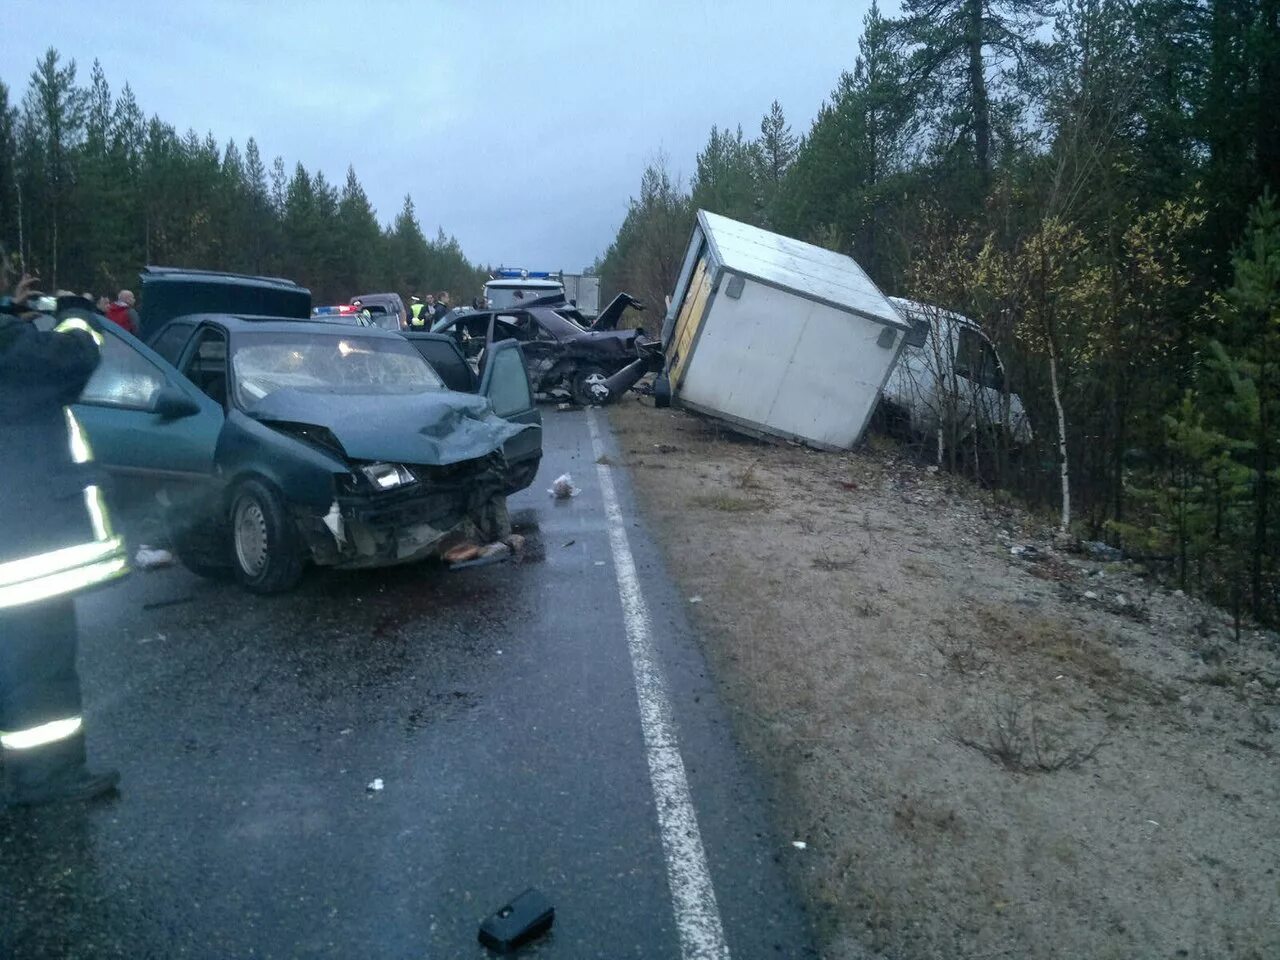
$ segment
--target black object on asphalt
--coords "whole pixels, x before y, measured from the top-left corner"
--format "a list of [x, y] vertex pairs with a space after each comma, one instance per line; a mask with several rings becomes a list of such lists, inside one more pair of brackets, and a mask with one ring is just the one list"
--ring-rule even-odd
[[496, 911], [480, 924], [478, 939], [483, 945], [500, 954], [507, 954], [548, 931], [554, 922], [555, 913], [554, 908], [548, 899], [536, 890], [530, 888]]
[[193, 595], [182, 596], [144, 603], [141, 608], [145, 611], [150, 611], [184, 604], [195, 601]]

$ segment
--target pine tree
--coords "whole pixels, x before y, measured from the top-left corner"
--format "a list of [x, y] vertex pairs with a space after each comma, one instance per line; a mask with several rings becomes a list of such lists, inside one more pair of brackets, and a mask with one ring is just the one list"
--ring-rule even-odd
[[780, 103], [775, 99], [771, 105], [769, 113], [764, 116], [760, 126], [761, 134], [758, 142], [763, 158], [763, 172], [768, 194], [767, 201], [772, 199], [795, 156], [797, 144], [797, 140], [787, 123]]
[[904, 0], [896, 29], [909, 47], [909, 79], [926, 109], [938, 151], [942, 156], [961, 149], [977, 174], [979, 187], [985, 191], [1002, 144], [1010, 148], [1022, 121], [1027, 100], [1038, 92], [1041, 74], [1050, 61], [1050, 50], [1037, 33], [1053, 12], [1053, 0]]
[[85, 100], [83, 92], [75, 86], [76, 66], [74, 60], [61, 67], [58, 52], [50, 47], [30, 76], [30, 87], [24, 101], [22, 122], [24, 130], [25, 158], [24, 193], [33, 215], [30, 245], [30, 268], [42, 271], [48, 286], [57, 287], [61, 245], [75, 173], [73, 158], [84, 134]]
[[[8, 273], [18, 273], [21, 268], [20, 260], [18, 191], [17, 144], [18, 111], [10, 103], [8, 87], [0, 80], [0, 274], [0, 289], [9, 289]], [[9, 263], [9, 257], [18, 262]]]
[[1209, 366], [1216, 389], [1206, 391], [1209, 411], [1221, 432], [1235, 441], [1238, 461], [1249, 471], [1251, 522], [1248, 578], [1253, 616], [1274, 616], [1280, 603], [1276, 578], [1280, 547], [1280, 518], [1272, 501], [1280, 487], [1280, 210], [1268, 191], [1250, 212], [1246, 238], [1233, 259], [1235, 280], [1218, 301], [1216, 311], [1222, 325], [1223, 343], [1215, 352], [1216, 363]]
[[338, 207], [338, 228], [336, 236], [340, 246], [339, 264], [340, 273], [335, 279], [343, 289], [356, 293], [367, 292], [380, 282], [379, 265], [383, 258], [382, 237], [376, 215], [357, 177], [353, 166], [349, 166]]

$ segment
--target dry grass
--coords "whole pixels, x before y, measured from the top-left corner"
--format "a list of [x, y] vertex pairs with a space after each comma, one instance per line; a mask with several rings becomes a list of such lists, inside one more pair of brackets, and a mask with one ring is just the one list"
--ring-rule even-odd
[[769, 509], [770, 503], [760, 498], [739, 496], [722, 492], [708, 493], [693, 496], [690, 502], [697, 507], [729, 513], [739, 513], [754, 512]]
[[[1170, 601], [1146, 599], [1122, 569], [1105, 569], [1106, 597], [1124, 593], [1126, 608], [1081, 597], [1082, 570], [1035, 537], [1039, 522], [1001, 498], [914, 465], [878, 439], [869, 452], [837, 456], [746, 440], [683, 413], [621, 403], [609, 413], [624, 434], [638, 497], [684, 590], [707, 598], [692, 613], [739, 736], [773, 782], [778, 836], [810, 841], [803, 858], [786, 857], [815, 910], [827, 960], [862, 958], [872, 949], [901, 960], [995, 957], [1065, 960], [1081, 957], [1280, 957], [1277, 877], [1264, 873], [1280, 859], [1280, 708], [1275, 659], [1242, 661], [1244, 646], [1221, 640], [1222, 659], [1207, 667], [1197, 654], [1209, 641], [1168, 616]], [[1038, 563], [1011, 558], [1010, 543], [1043, 543]]]

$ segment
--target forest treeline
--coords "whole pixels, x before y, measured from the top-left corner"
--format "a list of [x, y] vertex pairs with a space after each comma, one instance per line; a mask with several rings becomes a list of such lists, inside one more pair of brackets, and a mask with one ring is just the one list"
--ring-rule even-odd
[[409, 294], [449, 290], [456, 300], [477, 295], [487, 275], [467, 261], [457, 241], [440, 230], [434, 238], [425, 237], [409, 195], [390, 224], [381, 224], [352, 166], [340, 185], [298, 163], [290, 171], [281, 157], [266, 161], [252, 136], [242, 145], [189, 130], [184, 134], [158, 116], [147, 117], [128, 84], [115, 94], [100, 64], [94, 61], [87, 84], [79, 81], [76, 64], [50, 49], [38, 60], [20, 101], [0, 81], [0, 269], [11, 274], [23, 269], [40, 275], [46, 287], [111, 294], [136, 284], [139, 268], [147, 263], [285, 276], [311, 288], [316, 303], [341, 302], [356, 294], [388, 290]]
[[1274, 196], [1280, 189], [1280, 0], [905, 0], [897, 17], [870, 8], [850, 61], [807, 131], [793, 132], [776, 101], [750, 136], [739, 127], [713, 127], [687, 184], [658, 155], [645, 171], [616, 238], [598, 265], [605, 290], [628, 289], [658, 307], [673, 287], [697, 208], [703, 208], [851, 254], [884, 290], [979, 319], [1007, 362], [1007, 383], [1026, 401], [1037, 436], [1031, 451], [998, 450], [965, 466], [1054, 509], [1072, 532], [1116, 541], [1190, 588], [1274, 622], [1280, 609], [1280, 313], [1280, 220]]

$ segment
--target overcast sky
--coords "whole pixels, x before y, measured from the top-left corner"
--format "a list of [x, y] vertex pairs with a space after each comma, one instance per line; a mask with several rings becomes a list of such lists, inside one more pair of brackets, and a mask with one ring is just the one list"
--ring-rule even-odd
[[0, 76], [20, 100], [38, 56], [50, 45], [78, 63], [78, 79], [87, 85], [92, 60], [100, 59], [114, 91], [130, 82], [144, 111], [176, 126], [243, 143], [253, 135], [266, 160], [281, 154], [291, 172], [296, 161], [340, 184], [351, 162], [384, 223], [395, 216], [407, 191], [429, 237], [438, 225], [458, 237], [468, 257], [477, 262], [576, 271], [602, 254], [621, 223], [646, 163], [661, 149], [686, 183], [711, 125], [741, 126], [752, 136], [774, 97], [781, 102], [795, 133], [804, 131], [843, 69], [851, 69], [867, 0], [619, 0], [523, 2], [346, 0], [314, 3], [192, 0], [1, 0], [5, 51]]

